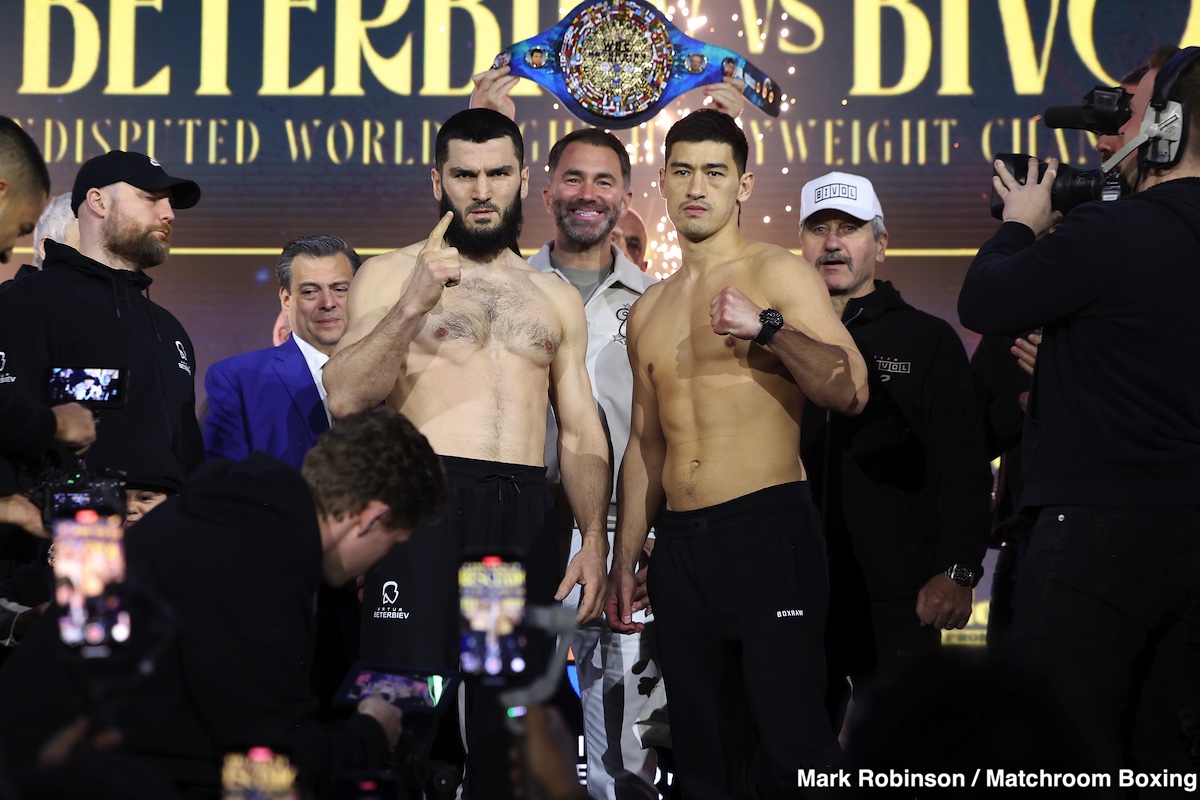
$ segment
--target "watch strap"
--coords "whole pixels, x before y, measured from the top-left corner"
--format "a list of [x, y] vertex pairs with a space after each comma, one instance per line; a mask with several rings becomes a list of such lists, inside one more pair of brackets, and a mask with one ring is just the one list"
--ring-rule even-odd
[[982, 576], [982, 567], [971, 567], [956, 563], [945, 570], [944, 574], [956, 583], [959, 587], [975, 587]]
[[760, 331], [755, 337], [753, 341], [761, 346], [766, 346], [777, 332], [783, 327], [783, 319], [781, 314], [774, 309], [764, 309], [760, 314], [759, 318], [762, 325]]

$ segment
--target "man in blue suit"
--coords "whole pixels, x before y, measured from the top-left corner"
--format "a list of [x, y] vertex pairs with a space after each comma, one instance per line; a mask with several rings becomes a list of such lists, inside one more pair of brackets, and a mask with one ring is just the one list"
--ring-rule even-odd
[[[202, 427], [206, 456], [241, 460], [258, 449], [300, 470], [306, 454], [331, 424], [321, 375], [325, 362], [347, 329], [346, 300], [352, 278], [360, 263], [359, 255], [337, 236], [321, 235], [298, 238], [285, 246], [276, 267], [282, 308], [293, 332], [281, 345], [228, 358], [212, 365], [204, 378], [209, 408]], [[337, 715], [331, 701], [334, 691], [359, 652], [359, 610], [354, 587], [320, 587], [317, 604], [317, 656], [312, 667], [312, 688], [321, 702], [320, 715], [323, 720]]]
[[204, 379], [209, 405], [202, 429], [207, 457], [222, 456], [239, 460], [258, 449], [299, 469], [307, 452], [330, 425], [320, 371], [347, 328], [345, 303], [351, 281], [361, 259], [343, 240], [329, 234], [299, 238], [284, 247], [277, 266], [281, 304], [293, 330], [290, 338], [278, 346], [235, 356], [213, 364]]

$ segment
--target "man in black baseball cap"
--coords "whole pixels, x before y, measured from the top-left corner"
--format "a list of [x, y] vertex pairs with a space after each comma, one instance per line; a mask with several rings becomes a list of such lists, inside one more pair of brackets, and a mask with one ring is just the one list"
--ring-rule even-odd
[[169, 190], [172, 208], [185, 209], [196, 205], [202, 195], [199, 186], [193, 181], [170, 176], [156, 160], [144, 154], [115, 150], [91, 159], [82, 166], [77, 174], [73, 189], [71, 207], [73, 212], [78, 216], [78, 209], [85, 200], [89, 189], [103, 187], [122, 182], [144, 190]]
[[[79, 223], [79, 243], [76, 248], [47, 240], [42, 271], [18, 278], [0, 296], [0, 351], [7, 352], [6, 380], [0, 389], [37, 399], [45, 390], [49, 368], [61, 366], [121, 368], [127, 377], [125, 406], [101, 410], [103, 432], [96, 437], [105, 442], [144, 440], [168, 451], [187, 473], [203, 459], [203, 445], [195, 413], [195, 351], [184, 327], [168, 310], [151, 301], [146, 292], [152, 280], [146, 271], [168, 260], [176, 210], [196, 205], [201, 191], [195, 182], [171, 176], [152, 157], [132, 152], [114, 151], [90, 159], [79, 168], [70, 203]], [[61, 364], [63, 352], [71, 354], [72, 364]]]

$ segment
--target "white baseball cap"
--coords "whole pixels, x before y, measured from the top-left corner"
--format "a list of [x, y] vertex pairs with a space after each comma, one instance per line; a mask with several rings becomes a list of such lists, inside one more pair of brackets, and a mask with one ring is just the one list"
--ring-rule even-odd
[[864, 177], [840, 172], [831, 172], [805, 184], [802, 190], [800, 224], [814, 213], [827, 209], [835, 209], [846, 213], [861, 221], [869, 221], [878, 216], [883, 217], [882, 208], [870, 181]]

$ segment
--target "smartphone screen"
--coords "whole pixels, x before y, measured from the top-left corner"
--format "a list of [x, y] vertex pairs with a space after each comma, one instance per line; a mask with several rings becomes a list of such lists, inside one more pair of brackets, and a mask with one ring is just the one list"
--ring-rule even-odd
[[287, 755], [264, 746], [256, 746], [247, 750], [227, 753], [222, 764], [222, 800], [296, 800], [298, 796], [295, 790], [297, 771]]
[[124, 548], [123, 506], [114, 493], [116, 482], [106, 482], [103, 487], [60, 487], [49, 494], [52, 501], [53, 565], [55, 596], [61, 641], [87, 658], [107, 657], [112, 647], [126, 642], [132, 632], [126, 592], [126, 566]]
[[354, 706], [367, 697], [377, 697], [407, 712], [431, 712], [438, 711], [444, 700], [451, 696], [459, 678], [453, 673], [447, 674], [359, 662], [354, 666], [344, 680], [335, 697], [335, 702], [344, 706]]
[[50, 367], [48, 379], [48, 394], [50, 405], [68, 402], [80, 402], [92, 408], [110, 408], [122, 406], [125, 400], [125, 376], [121, 368], [77, 367]]
[[525, 569], [520, 561], [509, 556], [491, 554], [463, 559], [459, 571], [460, 605], [460, 670], [466, 674], [495, 677], [522, 674], [526, 669], [525, 652], [526, 638], [523, 623], [525, 608]]

